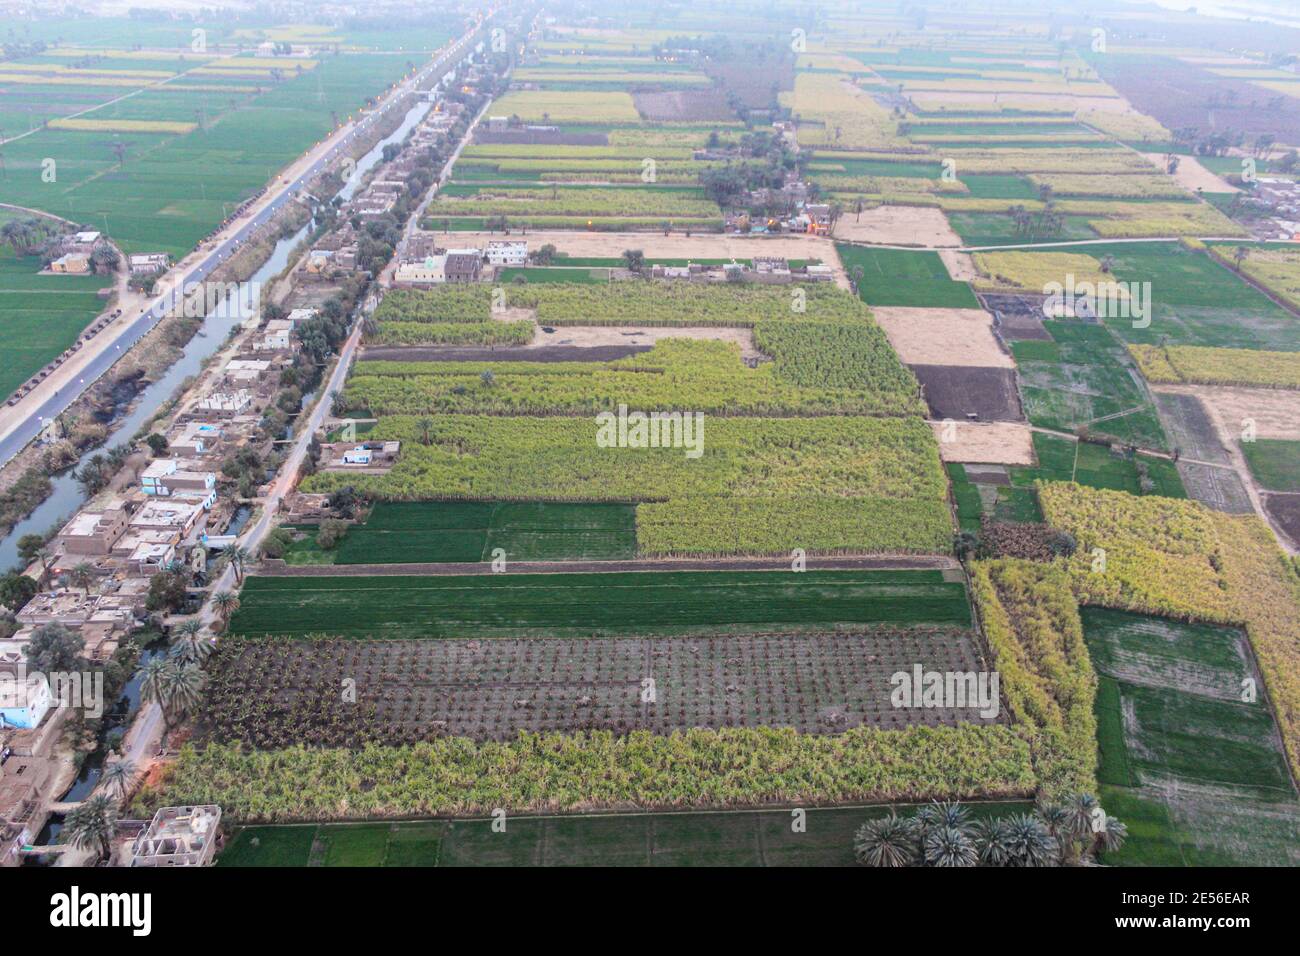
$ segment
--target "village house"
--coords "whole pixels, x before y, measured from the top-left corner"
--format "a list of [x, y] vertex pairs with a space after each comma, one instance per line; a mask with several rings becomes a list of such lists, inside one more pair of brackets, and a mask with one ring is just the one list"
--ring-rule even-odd
[[58, 537], [58, 543], [64, 554], [100, 557], [109, 555], [114, 544], [127, 529], [129, 517], [124, 504], [120, 501], [100, 511], [80, 511], [63, 527]]
[[210, 453], [220, 439], [222, 431], [220, 426], [212, 423], [192, 421], [182, 426], [181, 430], [169, 439], [167, 452], [171, 457], [186, 458], [195, 458]]
[[146, 496], [169, 497], [179, 493], [188, 492], [206, 495], [216, 487], [216, 476], [213, 472], [202, 469], [202, 463], [179, 458], [155, 458], [141, 474], [141, 489]]
[[477, 281], [480, 277], [483, 263], [482, 256], [477, 248], [466, 249], [448, 250], [444, 267], [446, 283], [468, 283]]
[[129, 256], [128, 263], [130, 274], [134, 276], [151, 274], [166, 271], [170, 266], [170, 257], [165, 253], [147, 253], [145, 254], [133, 254]]
[[485, 257], [489, 265], [496, 266], [521, 266], [527, 264], [528, 248], [527, 240], [494, 240], [487, 243]]
[[429, 255], [419, 259], [410, 259], [400, 262], [394, 274], [394, 282], [406, 285], [432, 285], [446, 282], [445, 268], [447, 255]]
[[152, 530], [178, 533], [182, 541], [192, 533], [205, 512], [202, 501], [177, 496], [168, 500], [150, 499], [143, 504], [130, 520], [129, 527], [132, 532]]
[[90, 273], [90, 257], [83, 253], [67, 253], [50, 262], [49, 270], [54, 273], [83, 275]]
[[294, 324], [287, 320], [271, 320], [266, 325], [262, 335], [254, 341], [252, 347], [254, 351], [292, 351], [297, 344], [292, 335]]

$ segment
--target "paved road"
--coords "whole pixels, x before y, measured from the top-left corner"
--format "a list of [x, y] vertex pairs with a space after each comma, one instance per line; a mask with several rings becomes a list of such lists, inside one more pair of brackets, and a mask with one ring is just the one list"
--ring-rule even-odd
[[[296, 179], [284, 184], [277, 175], [276, 185], [270, 191], [276, 196], [241, 227], [213, 249], [180, 281], [185, 287], [201, 282], [228, 259], [252, 233], [267, 223], [304, 185], [337, 157], [341, 150], [372, 123], [381, 112], [430, 74], [439, 70], [460, 54], [474, 39], [481, 27], [476, 27], [416, 74], [403, 81], [389, 95], [383, 105], [358, 122], [341, 128], [335, 135], [332, 146], [320, 154]], [[104, 349], [81, 373], [82, 387], [64, 387], [25, 412], [27, 416], [0, 440], [0, 465], [7, 462], [39, 434], [45, 422], [57, 416], [75, 400], [86, 385], [94, 382], [161, 320], [168, 311], [169, 301], [160, 297], [152, 306], [117, 331], [115, 339], [106, 340], [113, 347]]]

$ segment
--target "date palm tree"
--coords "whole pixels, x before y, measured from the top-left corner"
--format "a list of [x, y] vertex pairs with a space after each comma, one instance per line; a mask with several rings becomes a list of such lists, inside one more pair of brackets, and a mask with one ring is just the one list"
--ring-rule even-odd
[[977, 865], [979, 855], [976, 845], [968, 828], [949, 826], [932, 827], [927, 833], [923, 845], [923, 859], [927, 865], [935, 867], [969, 867]]
[[232, 591], [222, 591], [215, 594], [212, 599], [213, 605], [222, 621], [223, 627], [228, 626], [230, 619], [240, 606], [239, 597]]
[[136, 771], [130, 763], [123, 759], [117, 759], [105, 765], [100, 778], [100, 786], [107, 794], [116, 800], [121, 800], [129, 793], [136, 781]]
[[204, 634], [202, 623], [195, 618], [180, 623], [175, 630], [170, 647], [170, 654], [182, 662], [201, 663], [212, 653], [213, 647], [210, 637]]
[[1004, 865], [1024, 867], [1039, 867], [1051, 865], [1057, 860], [1058, 844], [1042, 821], [1031, 814], [1019, 814], [1004, 822], [1004, 844], [1010, 857]]
[[237, 545], [223, 550], [218, 562], [223, 565], [229, 565], [235, 570], [236, 581], [242, 583], [245, 565], [250, 558], [249, 552], [244, 548]]
[[113, 836], [116, 830], [117, 810], [112, 800], [107, 795], [97, 795], [89, 798], [70, 811], [66, 816], [63, 830], [72, 846], [78, 849], [92, 852], [96, 859], [103, 857], [110, 849]]
[[140, 687], [142, 698], [159, 706], [163, 717], [163, 741], [168, 738], [174, 720], [181, 717], [198, 703], [202, 696], [203, 676], [201, 669], [197, 664], [172, 658], [166, 659], [154, 658], [141, 669], [141, 683]]
[[891, 810], [888, 816], [865, 823], [855, 832], [854, 850], [857, 861], [868, 866], [892, 868], [910, 866], [916, 861], [916, 830], [910, 821], [901, 819]]

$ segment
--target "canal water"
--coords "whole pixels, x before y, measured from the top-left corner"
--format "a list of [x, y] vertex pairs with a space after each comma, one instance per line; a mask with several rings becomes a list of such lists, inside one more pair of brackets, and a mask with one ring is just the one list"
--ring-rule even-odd
[[[186, 378], [197, 373], [205, 360], [224, 346], [230, 333], [241, 323], [245, 304], [234, 301], [233, 292], [204, 319], [198, 332], [185, 347], [181, 357], [158, 380], [147, 387], [137, 399], [134, 411], [117, 422], [103, 445], [87, 451], [75, 465], [53, 478], [53, 492], [29, 517], [18, 523], [7, 537], [0, 541], [0, 572], [18, 565], [17, 541], [26, 534], [44, 532], [70, 518], [86, 499], [73, 473], [96, 454], [129, 440], [173, 395]], [[357, 191], [366, 173], [382, 160], [383, 149], [387, 144], [400, 142], [431, 108], [432, 104], [423, 101], [413, 104], [400, 126], [357, 161], [356, 169], [337, 194], [347, 201]], [[268, 261], [254, 273], [248, 285], [265, 282], [284, 269], [294, 248], [305, 238], [311, 228], [310, 224], [293, 235], [278, 241]]]

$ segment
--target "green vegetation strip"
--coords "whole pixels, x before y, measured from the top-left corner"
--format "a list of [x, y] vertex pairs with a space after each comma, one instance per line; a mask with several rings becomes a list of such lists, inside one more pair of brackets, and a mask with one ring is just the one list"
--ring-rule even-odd
[[968, 624], [970, 619], [964, 584], [945, 582], [940, 571], [810, 571], [806, 572], [643, 572], [604, 574], [324, 577], [249, 577], [241, 596], [241, 606], [230, 625], [233, 634], [298, 636], [328, 634], [351, 637], [448, 637], [545, 631], [560, 634], [674, 633], [700, 627], [886, 622]]

